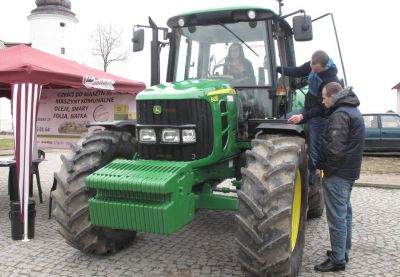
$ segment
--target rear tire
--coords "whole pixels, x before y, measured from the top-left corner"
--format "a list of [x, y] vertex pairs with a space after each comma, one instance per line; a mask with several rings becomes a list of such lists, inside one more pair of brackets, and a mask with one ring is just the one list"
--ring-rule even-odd
[[60, 171], [55, 176], [57, 183], [57, 189], [50, 194], [54, 202], [52, 212], [56, 220], [60, 225], [59, 233], [66, 239], [68, 244], [81, 251], [99, 254], [111, 253], [116, 252], [126, 246], [135, 239], [136, 232], [126, 231], [94, 226], [91, 224], [89, 214], [88, 199], [95, 195], [95, 190], [90, 190], [85, 184], [85, 177], [117, 158], [132, 159], [136, 149], [136, 140], [130, 133], [114, 131], [101, 131], [88, 136], [84, 138], [76, 145], [72, 145], [72, 150], [65, 156], [61, 155], [62, 165]]
[[307, 159], [304, 139], [299, 137], [284, 135], [263, 135], [252, 141], [252, 150], [247, 151], [247, 166], [242, 169], [242, 189], [238, 191], [239, 203], [239, 210], [236, 216], [238, 224], [237, 243], [239, 247], [239, 260], [245, 273], [255, 276], [296, 276], [300, 268], [304, 246], [305, 236], [305, 226], [307, 210]]
[[322, 189], [321, 178], [318, 178], [318, 179], [314, 184], [309, 186], [308, 203], [308, 209], [307, 218], [309, 219], [321, 217], [323, 213], [324, 209], [324, 202], [323, 193]]

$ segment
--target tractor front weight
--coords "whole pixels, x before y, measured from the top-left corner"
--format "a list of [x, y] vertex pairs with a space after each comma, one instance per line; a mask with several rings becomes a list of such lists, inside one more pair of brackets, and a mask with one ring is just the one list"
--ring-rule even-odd
[[[90, 175], [86, 179], [86, 183], [89, 188], [97, 191], [95, 197], [89, 199], [90, 218], [93, 225], [115, 229], [121, 229], [139, 232], [172, 234], [194, 219], [195, 209], [213, 209], [238, 210], [238, 201], [236, 197], [214, 194], [211, 185], [204, 184], [201, 191], [196, 193], [191, 190], [201, 179], [216, 175], [215, 168], [211, 170], [204, 168], [198, 171], [192, 169], [192, 163], [185, 162], [143, 160], [114, 160], [114, 161]], [[224, 162], [215, 167], [220, 168], [223, 173]], [[230, 172], [228, 167], [226, 174]]]

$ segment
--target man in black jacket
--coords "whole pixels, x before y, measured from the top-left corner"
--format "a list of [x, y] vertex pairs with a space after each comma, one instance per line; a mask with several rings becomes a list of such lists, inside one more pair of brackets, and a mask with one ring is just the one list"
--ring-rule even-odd
[[327, 251], [328, 259], [324, 262], [315, 266], [315, 270], [323, 272], [345, 270], [345, 263], [348, 262], [351, 246], [352, 222], [351, 193], [355, 180], [359, 179], [365, 135], [365, 128], [362, 115], [358, 109], [360, 102], [350, 87], [343, 90], [339, 83], [332, 82], [327, 84], [323, 89], [322, 95], [324, 106], [329, 109], [330, 113], [325, 131], [322, 138], [321, 152], [318, 158], [317, 167], [323, 170], [324, 176], [322, 181], [331, 246], [332, 251]]
[[305, 97], [304, 109], [294, 111], [288, 114], [288, 124], [294, 124], [307, 123], [308, 153], [308, 165], [310, 173], [309, 177], [309, 181], [312, 186], [316, 175], [319, 177], [316, 166], [320, 143], [320, 135], [324, 128], [326, 123], [325, 114], [325, 109], [322, 103], [322, 89], [328, 82], [338, 82], [336, 66], [326, 52], [319, 50], [314, 52], [311, 58], [311, 61], [305, 63], [299, 67], [277, 67], [277, 71], [283, 75], [293, 77], [304, 77], [308, 76], [308, 83], [309, 91]]

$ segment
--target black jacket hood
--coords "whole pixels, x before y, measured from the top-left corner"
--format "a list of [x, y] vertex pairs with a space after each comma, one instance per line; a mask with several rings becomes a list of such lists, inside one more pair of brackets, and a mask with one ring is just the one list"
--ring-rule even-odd
[[333, 104], [333, 110], [339, 107], [339, 106], [346, 105], [357, 107], [360, 105], [360, 102], [357, 96], [353, 91], [352, 87], [347, 87], [349, 88], [346, 88], [336, 94], [332, 96]]

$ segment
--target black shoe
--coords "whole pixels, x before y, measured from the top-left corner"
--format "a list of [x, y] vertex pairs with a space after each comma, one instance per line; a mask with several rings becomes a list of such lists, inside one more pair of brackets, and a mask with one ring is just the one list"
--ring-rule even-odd
[[320, 264], [315, 266], [314, 268], [316, 271], [325, 272], [329, 272], [344, 271], [345, 269], [345, 263], [341, 264], [337, 264], [333, 263], [329, 258], [327, 260]]
[[[345, 262], [348, 263], [349, 262], [349, 258], [347, 253], [345, 253]], [[326, 254], [329, 258], [331, 255], [332, 251], [331, 250], [327, 250]]]

